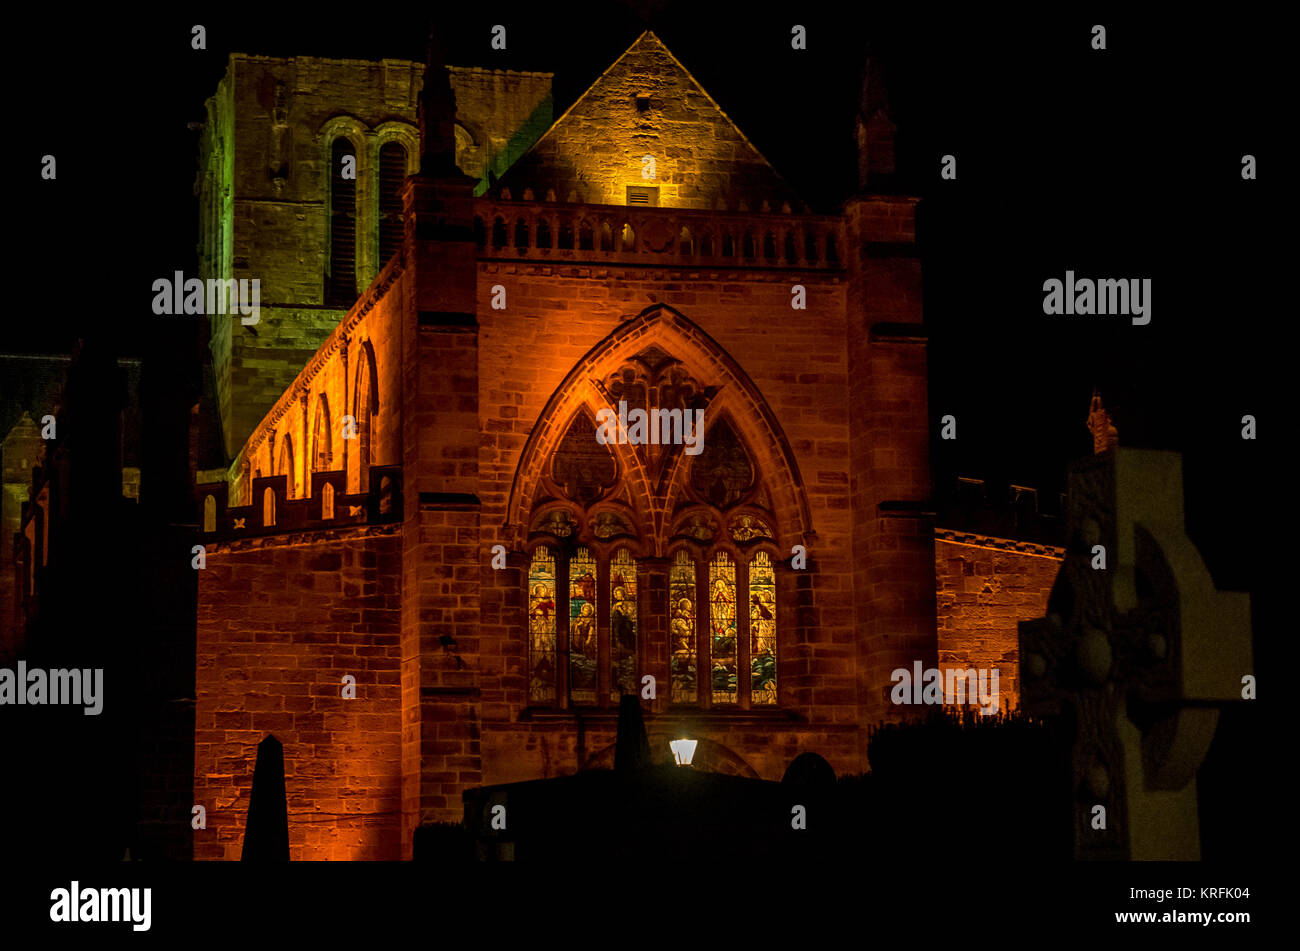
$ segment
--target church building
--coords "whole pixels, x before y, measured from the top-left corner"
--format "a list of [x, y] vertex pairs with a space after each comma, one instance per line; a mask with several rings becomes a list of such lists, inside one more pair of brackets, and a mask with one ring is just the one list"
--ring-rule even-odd
[[202, 280], [260, 280], [259, 319], [210, 314], [211, 391], [229, 468], [200, 472], [194, 802], [206, 807], [207, 829], [194, 832], [194, 858], [239, 858], [258, 742], [271, 733], [283, 743], [293, 859], [404, 859], [420, 824], [462, 819], [466, 790], [611, 766], [620, 697], [639, 696], [653, 757], [671, 763], [670, 740], [696, 739], [695, 768], [778, 781], [799, 753], [818, 753], [840, 774], [866, 772], [868, 729], [919, 711], [891, 700], [895, 669], [997, 670], [1001, 711], [1018, 703], [1017, 622], [1041, 616], [1063, 555], [1030, 489], [1019, 489], [1003, 522], [937, 514], [929, 459], [939, 420], [930, 418], [915, 198], [893, 192], [894, 124], [870, 73], [857, 118], [860, 188], [833, 214], [814, 214], [658, 37], [646, 31], [559, 117], [553, 115], [550, 74], [444, 66], [435, 46], [427, 64], [234, 55], [207, 111], [199, 175]]

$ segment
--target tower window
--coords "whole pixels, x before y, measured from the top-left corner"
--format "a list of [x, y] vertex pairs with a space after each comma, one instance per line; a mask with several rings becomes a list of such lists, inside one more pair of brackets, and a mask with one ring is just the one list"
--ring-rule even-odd
[[331, 153], [330, 188], [330, 244], [325, 286], [325, 305], [340, 308], [349, 307], [356, 297], [356, 233], [356, 180], [343, 177], [344, 158], [355, 159], [356, 151], [349, 140], [340, 137], [333, 142]]

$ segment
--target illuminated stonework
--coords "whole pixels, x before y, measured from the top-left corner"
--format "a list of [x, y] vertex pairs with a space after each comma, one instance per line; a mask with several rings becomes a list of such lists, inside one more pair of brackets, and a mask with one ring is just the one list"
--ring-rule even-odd
[[[838, 214], [812, 215], [656, 37], [646, 32], [555, 124], [549, 124], [549, 75], [451, 72], [459, 129], [431, 83], [437, 155], [455, 155], [473, 176], [509, 155], [494, 187], [472, 176], [409, 177], [400, 185], [402, 242], [386, 261], [377, 255], [397, 205], [359, 178], [357, 222], [354, 264], [359, 294], [343, 311], [321, 307], [330, 260], [347, 260], [347, 236], [330, 231], [324, 158], [335, 153], [325, 125], [359, 145], [360, 167], [394, 186], [394, 144], [406, 143], [389, 114], [413, 124], [420, 74], [411, 64], [236, 57], [213, 103], [206, 157], [204, 268], [213, 275], [262, 273], [265, 290], [257, 338], [227, 323], [214, 337], [214, 364], [232, 462], [226, 482], [200, 485], [195, 503], [208, 565], [199, 575], [195, 800], [215, 803], [197, 858], [237, 858], [256, 745], [269, 731], [284, 743], [293, 858], [407, 858], [420, 823], [460, 820], [466, 788], [564, 774], [609, 760], [621, 696], [636, 693], [654, 734], [698, 739], [701, 764], [726, 762], [734, 772], [779, 780], [796, 750], [820, 753], [839, 773], [864, 770], [867, 727], [902, 714], [886, 698], [893, 668], [940, 665], [935, 572], [961, 573], [958, 555], [937, 564], [929, 485], [926, 378], [912, 197], [852, 197]], [[698, 455], [672, 443], [599, 444], [596, 415], [619, 404], [703, 413], [705, 439]], [[982, 660], [1014, 643], [1014, 613], [1040, 616], [1035, 576], [1011, 612], [988, 624], [959, 580], [944, 624], [944, 661], [974, 657], [964, 626], [980, 624]], [[233, 153], [228, 136], [248, 126], [254, 145]], [[504, 138], [476, 125], [474, 116], [513, 128]], [[328, 76], [345, 81], [336, 104], [324, 96]], [[805, 289], [807, 309], [792, 311], [792, 285]], [[1007, 550], [986, 575], [1009, 578]], [[356, 677], [356, 699], [340, 694], [344, 674]], [[644, 155], [654, 154], [655, 179], [640, 178]], [[279, 122], [296, 135], [265, 139]], [[251, 91], [278, 89], [263, 106]]]
[[646, 32], [574, 103], [502, 179], [501, 187], [517, 200], [529, 190], [539, 201], [552, 192], [558, 199], [608, 205], [630, 204], [700, 210], [723, 209], [758, 211], [803, 210], [797, 197], [759, 152], [654, 33]]

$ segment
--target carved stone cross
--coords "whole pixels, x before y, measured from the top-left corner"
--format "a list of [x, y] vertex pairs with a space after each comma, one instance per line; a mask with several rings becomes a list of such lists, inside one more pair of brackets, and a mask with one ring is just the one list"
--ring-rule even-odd
[[[1072, 754], [1075, 858], [1118, 860], [1197, 860], [1201, 857], [1195, 776], [1213, 738], [1220, 707], [1242, 699], [1242, 676], [1253, 673], [1248, 594], [1219, 592], [1185, 531], [1180, 454], [1118, 447], [1070, 465], [1066, 519], [1067, 552], [1049, 599], [1048, 617], [1019, 624], [1022, 708], [1031, 715], [1055, 715], [1073, 709], [1077, 729]], [[1099, 828], [1097, 805], [1105, 807], [1105, 828]]]

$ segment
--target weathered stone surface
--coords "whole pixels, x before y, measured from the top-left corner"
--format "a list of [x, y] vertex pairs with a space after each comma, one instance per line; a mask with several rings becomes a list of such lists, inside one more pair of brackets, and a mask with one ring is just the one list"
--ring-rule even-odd
[[[413, 176], [403, 189], [405, 244], [308, 357], [293, 346], [325, 328], [327, 312], [299, 299], [267, 311], [255, 337], [267, 347], [218, 343], [241, 360], [221, 372], [270, 401], [235, 454], [228, 504], [250, 505], [253, 486], [281, 493], [283, 522], [266, 529], [252, 514], [213, 552], [201, 583], [199, 785], [211, 799], [239, 800], [260, 729], [284, 739], [292, 809], [374, 813], [357, 824], [291, 824], [293, 857], [408, 857], [416, 827], [461, 818], [463, 791], [481, 785], [563, 775], [614, 760], [615, 704], [567, 710], [530, 705], [525, 591], [531, 526], [552, 492], [552, 465], [576, 412], [592, 413], [607, 401], [606, 387], [630, 365], [676, 366], [745, 452], [775, 565], [777, 703], [764, 709], [670, 707], [668, 569], [676, 504], [691, 483], [674, 455], [617, 448], [618, 510], [637, 538], [640, 652], [636, 669], [658, 679], [658, 697], [643, 702], [653, 758], [666, 757], [668, 739], [695, 737], [706, 768], [777, 781], [799, 753], [816, 751], [838, 775], [866, 770], [866, 727], [905, 712], [887, 702], [890, 670], [937, 662], [934, 524], [925, 502], [930, 490], [926, 364], [912, 198], [856, 197], [839, 218], [780, 212], [782, 182], [649, 33], [551, 136], [566, 149], [606, 142], [627, 158], [637, 122], [658, 123], [662, 207], [637, 209], [636, 236], [615, 249], [578, 225], [621, 210], [613, 205], [564, 205], [572, 190], [558, 179], [529, 186], [534, 198], [474, 197], [472, 180]], [[331, 75], [379, 84], [364, 95], [399, 99], [411, 90], [387, 68], [298, 61], [297, 89], [328, 97]], [[399, 466], [404, 486], [387, 535], [364, 534], [380, 512], [369, 466]], [[679, 214], [714, 224], [713, 247], [680, 246]], [[346, 530], [326, 528], [317, 502], [327, 480], [346, 509]], [[319, 260], [294, 277], [292, 255], [282, 258], [285, 294], [305, 293]], [[204, 857], [228, 856], [241, 832], [224, 819]], [[542, 208], [520, 227], [492, 221], [498, 208]], [[240, 175], [264, 175], [263, 152], [236, 153]], [[947, 650], [958, 652], [967, 616], [946, 616]], [[275, 314], [320, 325], [285, 336], [267, 321]], [[1006, 664], [1001, 615], [982, 649]], [[339, 677], [358, 673], [358, 701], [338, 700]], [[622, 188], [627, 167], [611, 165], [599, 188]], [[1014, 576], [989, 552], [986, 576]], [[806, 288], [807, 309], [791, 309], [793, 284]], [[536, 240], [540, 220], [555, 220], [548, 246]], [[796, 544], [806, 548], [806, 568], [787, 566]], [[353, 416], [357, 438], [342, 438], [342, 416]], [[638, 111], [633, 88], [650, 91], [646, 112]], [[508, 552], [505, 568], [491, 566], [497, 544]], [[226, 493], [212, 492], [223, 527]], [[626, 195], [583, 195], [622, 206]], [[311, 492], [310, 519], [294, 501]], [[608, 614], [600, 614], [599, 636], [610, 638]], [[563, 247], [562, 215], [574, 229]]]

